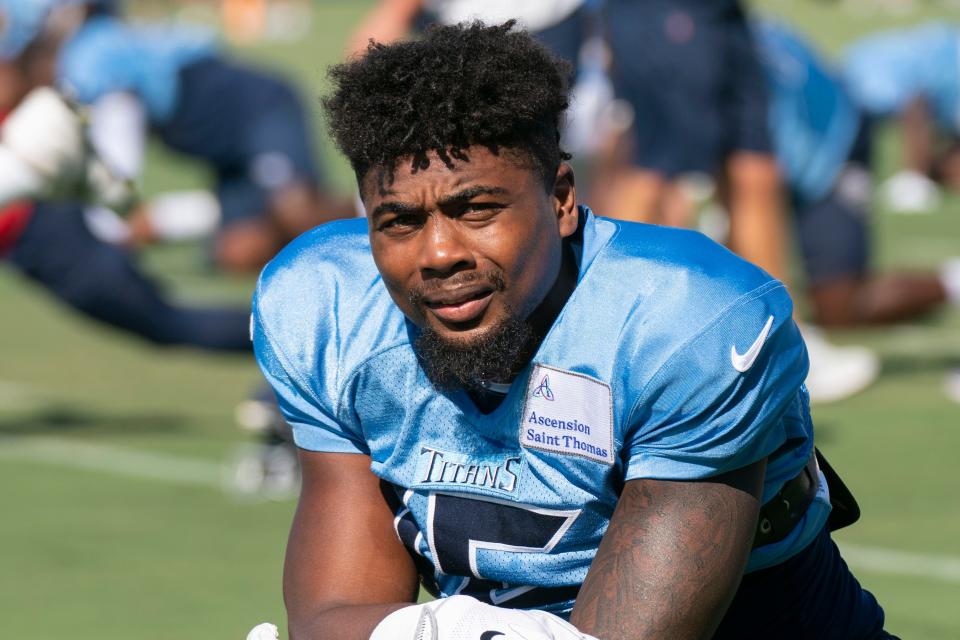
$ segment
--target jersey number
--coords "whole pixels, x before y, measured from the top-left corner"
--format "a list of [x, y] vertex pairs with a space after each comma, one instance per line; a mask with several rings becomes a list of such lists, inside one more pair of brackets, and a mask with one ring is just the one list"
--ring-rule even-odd
[[[515, 553], [550, 553], [579, 515], [580, 510], [556, 510], [527, 507], [503, 501], [433, 492], [429, 497], [428, 530], [427, 541], [431, 549], [438, 570], [445, 574], [466, 576], [457, 592], [499, 605], [515, 607], [527, 607], [574, 598], [577, 587], [538, 588], [527, 586], [514, 587], [487, 579], [478, 563], [478, 552], [482, 550]], [[398, 532], [408, 548], [416, 549], [415, 527], [404, 526], [412, 523], [398, 523]]]

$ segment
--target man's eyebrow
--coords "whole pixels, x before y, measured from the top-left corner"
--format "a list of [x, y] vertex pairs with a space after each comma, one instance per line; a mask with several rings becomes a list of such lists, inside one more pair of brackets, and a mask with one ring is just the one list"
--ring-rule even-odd
[[374, 218], [385, 213], [407, 214], [412, 213], [416, 213], [422, 211], [422, 207], [414, 204], [407, 203], [396, 201], [388, 201], [380, 204], [370, 213], [370, 218]]
[[507, 189], [500, 187], [477, 185], [462, 190], [453, 194], [445, 196], [438, 200], [438, 206], [443, 207], [471, 200], [475, 197], [482, 195], [503, 195], [508, 193]]
[[[503, 195], [508, 193], [507, 189], [499, 187], [476, 185], [440, 198], [436, 203], [441, 207], [446, 207], [451, 205], [468, 201], [480, 195]], [[387, 201], [378, 205], [370, 214], [371, 219], [385, 213], [406, 214], [423, 212], [422, 206], [398, 201]]]

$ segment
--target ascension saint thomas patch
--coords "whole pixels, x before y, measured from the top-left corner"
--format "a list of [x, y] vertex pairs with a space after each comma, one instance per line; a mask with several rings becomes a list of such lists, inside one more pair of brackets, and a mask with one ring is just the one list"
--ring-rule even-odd
[[533, 369], [526, 392], [520, 428], [520, 442], [522, 447], [582, 457], [606, 464], [614, 464], [613, 439], [612, 394], [608, 384], [585, 375], [537, 364]]

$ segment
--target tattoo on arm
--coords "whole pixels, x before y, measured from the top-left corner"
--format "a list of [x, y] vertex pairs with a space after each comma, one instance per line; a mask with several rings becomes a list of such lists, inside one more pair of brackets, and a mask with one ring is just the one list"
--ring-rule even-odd
[[605, 640], [671, 638], [710, 638], [734, 595], [750, 551], [758, 513], [764, 461], [707, 482], [677, 482], [641, 479], [628, 482], [574, 607], [571, 621], [580, 629]]

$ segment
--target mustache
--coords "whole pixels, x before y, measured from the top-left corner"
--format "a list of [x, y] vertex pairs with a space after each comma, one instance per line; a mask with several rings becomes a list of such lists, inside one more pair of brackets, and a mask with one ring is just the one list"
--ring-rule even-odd
[[503, 291], [505, 287], [505, 282], [502, 270], [498, 269], [486, 269], [488, 270], [462, 272], [445, 279], [433, 279], [415, 286], [409, 290], [407, 296], [412, 305], [420, 305], [425, 297], [431, 294], [478, 283], [489, 284], [494, 291]]

